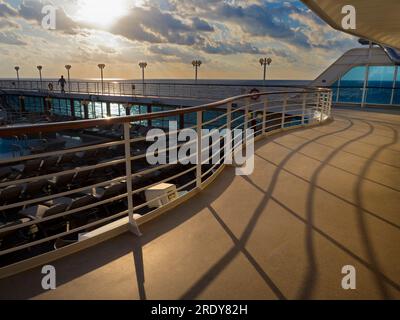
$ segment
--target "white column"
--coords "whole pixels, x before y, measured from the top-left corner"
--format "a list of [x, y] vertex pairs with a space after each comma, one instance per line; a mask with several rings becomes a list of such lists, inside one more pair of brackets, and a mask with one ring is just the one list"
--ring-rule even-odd
[[287, 106], [288, 98], [288, 94], [285, 94], [284, 97], [282, 109], [282, 115], [281, 119], [282, 117], [281, 127], [283, 130], [285, 123], [285, 117]]
[[124, 134], [125, 150], [126, 172], [127, 195], [128, 205], [129, 222], [130, 226], [130, 231], [138, 236], [141, 236], [141, 233], [134, 217], [133, 209], [134, 210], [132, 194], [132, 170], [131, 163], [130, 130], [130, 123], [125, 121], [124, 126]]
[[263, 112], [262, 119], [262, 134], [264, 135], [266, 134], [267, 124], [267, 118], [268, 102], [268, 98], [266, 98], [266, 100], [264, 102]]
[[306, 107], [307, 93], [303, 93], [302, 111], [302, 125], [306, 124], [305, 123], [305, 119]]
[[196, 184], [197, 188], [201, 188], [202, 182], [202, 151], [201, 153], [202, 147], [202, 125], [203, 127], [202, 111], [198, 111], [197, 114], [197, 154], [196, 175]]

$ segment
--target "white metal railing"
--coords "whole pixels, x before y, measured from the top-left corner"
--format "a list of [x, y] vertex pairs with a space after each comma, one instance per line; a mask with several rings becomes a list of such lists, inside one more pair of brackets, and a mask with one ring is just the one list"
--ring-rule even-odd
[[[224, 99], [228, 97], [236, 96], [250, 93], [251, 90], [256, 89], [260, 91], [265, 91], [274, 88], [274, 90], [286, 90], [287, 86], [240, 85], [220, 84], [201, 84], [179, 83], [164, 83], [148, 82], [148, 83], [124, 81], [86, 81], [71, 81], [64, 86], [64, 93], [96, 95], [119, 96], [142, 96], [192, 98], [210, 100]], [[18, 81], [8, 80], [0, 80], [0, 89], [7, 90], [39, 92], [47, 94], [62, 92], [62, 87], [54, 80], [45, 80], [41, 81], [29, 80], [22, 80]]]
[[[297, 89], [238, 96], [202, 106], [171, 111], [107, 119], [80, 121], [0, 128], [0, 136], [4, 139], [14, 136], [44, 134], [68, 131], [80, 136], [96, 135], [96, 140], [92, 144], [68, 149], [59, 149], [37, 154], [32, 154], [14, 158], [0, 159], [0, 213], [2, 217], [0, 227], [0, 267], [34, 256], [36, 252], [51, 251], [58, 240], [78, 241], [77, 234], [84, 233], [121, 218], [129, 216], [130, 224], [137, 227], [135, 215], [150, 216], [154, 210], [148, 206], [163, 195], [146, 201], [142, 193], [161, 183], [170, 183], [177, 186], [177, 201], [184, 196], [200, 189], [214, 178], [215, 172], [224, 165], [224, 160], [233, 154], [225, 154], [224, 144], [234, 142], [234, 136], [227, 142], [224, 136], [212, 146], [219, 145], [216, 152], [208, 155], [210, 159], [218, 153], [221, 157], [217, 163], [207, 164], [201, 157], [203, 152], [202, 141], [208, 137], [202, 136], [202, 128], [211, 127], [219, 130], [241, 128], [253, 129], [255, 137], [260, 137], [286, 128], [319, 124], [331, 116], [332, 91], [325, 89], [312, 88], [306, 89]], [[197, 165], [187, 165], [180, 163], [151, 166], [146, 163], [146, 136], [137, 134], [142, 128], [137, 123], [146, 120], [163, 119], [175, 116], [191, 116], [195, 123], [167, 132], [167, 135], [177, 134], [186, 128], [194, 128], [200, 137], [197, 141]], [[26, 214], [27, 210], [36, 210], [38, 205], [43, 212], [53, 212], [40, 216]], [[108, 139], [106, 133], [117, 130], [122, 138]], [[159, 153], [179, 150], [183, 145], [169, 146]], [[206, 118], [211, 110], [221, 113], [211, 119]]]

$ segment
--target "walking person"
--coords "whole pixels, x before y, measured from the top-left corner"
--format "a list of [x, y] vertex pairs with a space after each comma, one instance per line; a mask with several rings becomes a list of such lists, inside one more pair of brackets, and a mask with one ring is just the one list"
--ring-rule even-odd
[[61, 87], [61, 92], [64, 93], [65, 93], [65, 87], [66, 81], [63, 75], [62, 75], [60, 79], [59, 78], [58, 83]]

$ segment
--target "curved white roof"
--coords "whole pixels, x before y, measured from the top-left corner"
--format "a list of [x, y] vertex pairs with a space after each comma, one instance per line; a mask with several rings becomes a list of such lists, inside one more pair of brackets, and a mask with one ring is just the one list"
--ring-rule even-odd
[[[368, 39], [368, 40], [400, 50], [400, 0], [311, 0], [302, 0], [308, 7], [334, 28], [359, 37]], [[342, 12], [342, 8], [347, 5], [351, 5], [355, 7], [356, 11], [356, 30], [344, 30], [342, 26], [342, 21], [345, 16]]]

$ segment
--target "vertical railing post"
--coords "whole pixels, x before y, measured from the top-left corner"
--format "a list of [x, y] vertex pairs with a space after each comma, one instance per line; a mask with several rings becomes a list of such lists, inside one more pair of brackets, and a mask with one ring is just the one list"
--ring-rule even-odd
[[318, 102], [320, 106], [319, 108], [320, 112], [320, 123], [324, 122], [323, 121], [324, 101], [324, 93], [319, 93], [318, 96]]
[[201, 188], [202, 182], [202, 125], [203, 127], [202, 111], [198, 111], [197, 114], [197, 122], [196, 120], [197, 126], [197, 148], [196, 177], [196, 186], [197, 188]]
[[267, 117], [268, 103], [268, 99], [266, 96], [266, 100], [264, 102], [263, 106], [262, 123], [262, 135], [264, 135], [268, 132], [266, 132], [267, 128]]
[[141, 234], [135, 219], [133, 211], [134, 211], [133, 201], [132, 194], [133, 196], [132, 183], [132, 176], [131, 153], [130, 129], [130, 122], [125, 122], [123, 126], [124, 126], [124, 139], [125, 151], [126, 173], [127, 196], [128, 208], [129, 221], [130, 227], [130, 231], [138, 236], [142, 235]]
[[226, 115], [227, 121], [226, 125], [225, 138], [224, 143], [225, 143], [224, 147], [225, 153], [224, 152], [225, 159], [225, 163], [230, 164], [232, 163], [232, 157], [233, 159], [232, 153], [232, 149], [234, 142], [232, 141], [233, 137], [232, 126], [232, 121], [233, 103], [231, 102], [227, 104], [227, 117]]
[[228, 103], [227, 106], [227, 130], [231, 130], [232, 126], [232, 103]]
[[303, 93], [302, 111], [302, 125], [305, 125], [305, 119], [306, 109], [307, 93], [305, 93], [307, 92]]
[[[319, 111], [320, 109], [320, 92], [318, 91], [317, 93], [316, 100], [315, 113]], [[317, 117], [314, 116], [313, 122], [318, 120], [314, 119]]]
[[288, 94], [285, 94], [284, 97], [282, 109], [281, 126], [282, 130], [285, 126], [285, 118], [287, 106], [288, 100]]
[[245, 115], [244, 116], [244, 132], [246, 132], [248, 128], [249, 116], [249, 109], [250, 99], [245, 99], [245, 103], [246, 103], [244, 111]]

